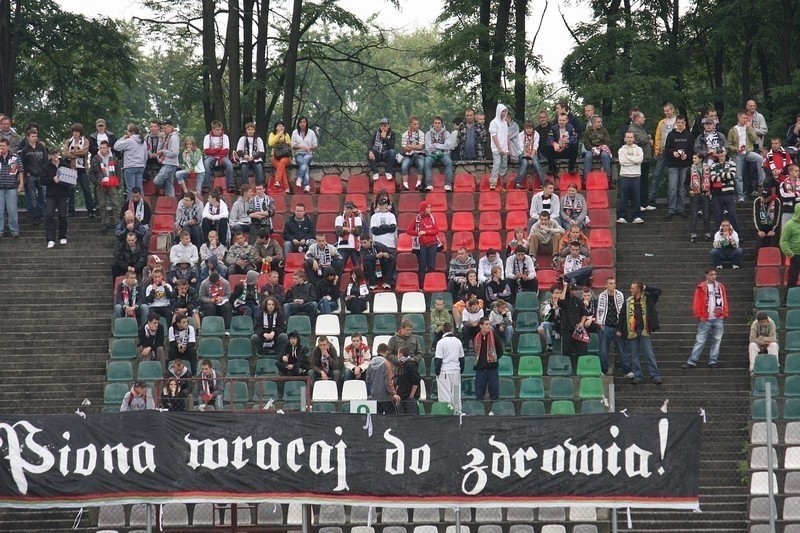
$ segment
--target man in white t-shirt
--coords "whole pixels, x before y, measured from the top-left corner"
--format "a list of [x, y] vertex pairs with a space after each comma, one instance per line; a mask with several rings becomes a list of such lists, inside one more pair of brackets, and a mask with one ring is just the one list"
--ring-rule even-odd
[[436, 346], [434, 361], [437, 382], [438, 400], [460, 406], [461, 400], [461, 375], [464, 369], [465, 355], [462, 343], [453, 333], [453, 327], [451, 323], [445, 323], [442, 327], [443, 335]]
[[397, 220], [394, 214], [389, 209], [388, 202], [384, 197], [378, 201], [377, 210], [370, 218], [370, 230], [373, 240], [385, 245], [392, 251], [396, 251], [397, 245]]

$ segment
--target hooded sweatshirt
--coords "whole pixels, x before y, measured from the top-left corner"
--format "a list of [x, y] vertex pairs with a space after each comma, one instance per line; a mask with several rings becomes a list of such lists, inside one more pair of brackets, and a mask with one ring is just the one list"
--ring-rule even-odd
[[369, 396], [372, 400], [383, 402], [389, 401], [390, 398], [396, 394], [393, 366], [388, 360], [381, 356], [375, 356], [370, 360], [369, 369], [366, 375], [366, 383]]
[[118, 140], [114, 143], [113, 150], [124, 154], [124, 168], [144, 168], [147, 160], [147, 149], [142, 136], [137, 133], [126, 138], [124, 137]]
[[[439, 231], [433, 214], [428, 215], [424, 212], [430, 203], [426, 201], [422, 201], [419, 207], [419, 213], [411, 223], [407, 231], [408, 234], [415, 238], [414, 241], [419, 244], [415, 248], [423, 246], [427, 247], [438, 243], [438, 235]], [[424, 231], [425, 235], [420, 236], [419, 231]]]
[[509, 151], [508, 134], [508, 125], [505, 119], [507, 113], [507, 109], [505, 105], [497, 103], [495, 118], [491, 122], [489, 128], [491, 149], [492, 153], [507, 152]]
[[794, 206], [794, 213], [791, 220], [784, 225], [781, 232], [780, 245], [781, 250], [786, 256], [791, 257], [797, 254], [800, 254], [800, 203]]

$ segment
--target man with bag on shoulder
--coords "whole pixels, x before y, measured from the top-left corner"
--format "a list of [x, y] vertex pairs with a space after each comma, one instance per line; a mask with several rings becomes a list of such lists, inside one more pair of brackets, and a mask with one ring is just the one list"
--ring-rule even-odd
[[[118, 159], [111, 151], [108, 141], [104, 140], [99, 142], [99, 148], [97, 152], [92, 158], [89, 173], [90, 182], [95, 188], [95, 195], [101, 220], [101, 233], [107, 233], [113, 226], [112, 216], [120, 211], [120, 203], [118, 190], [119, 182], [117, 172], [120, 167]], [[111, 206], [111, 212], [106, 208]]]
[[618, 322], [616, 334], [627, 341], [628, 352], [630, 360], [631, 372], [626, 375], [635, 386], [643, 382], [643, 376], [639, 354], [641, 350], [646, 358], [649, 372], [654, 384], [659, 385], [663, 383], [653, 350], [652, 339], [652, 334], [660, 329], [657, 310], [655, 306], [662, 291], [658, 288], [647, 286], [642, 281], [634, 281], [630, 288], [630, 297], [626, 299], [622, 314]]

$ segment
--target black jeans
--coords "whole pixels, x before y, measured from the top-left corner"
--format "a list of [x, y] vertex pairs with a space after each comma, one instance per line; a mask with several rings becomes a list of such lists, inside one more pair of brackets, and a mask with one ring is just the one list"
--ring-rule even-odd
[[425, 274], [429, 272], [435, 272], [435, 267], [436, 257], [438, 250], [438, 244], [435, 243], [427, 246], [420, 246], [418, 253], [418, 272], [420, 288], [423, 286], [424, 282]]
[[721, 224], [723, 217], [723, 211], [727, 209], [727, 216], [737, 233], [741, 234], [739, 227], [738, 220], [736, 216], [736, 198], [735, 194], [718, 194], [712, 195], [712, 199], [715, 217], [715, 227], [718, 228]]
[[698, 209], [703, 211], [704, 232], [710, 235], [710, 206], [709, 197], [706, 195], [690, 195], [689, 198], [690, 231], [691, 235], [695, 235], [696, 231], [698, 214]]
[[77, 185], [70, 188], [69, 207], [69, 213], [75, 213], [75, 194], [76, 188], [78, 185], [81, 189], [84, 197], [86, 210], [90, 213], [94, 212], [96, 207], [91, 186], [90, 185], [88, 176], [85, 169], [78, 168], [77, 171]]
[[790, 260], [789, 272], [787, 287], [793, 287], [797, 286], [798, 276], [800, 273], [800, 255], [795, 254]]
[[66, 239], [68, 223], [67, 213], [68, 201], [68, 197], [47, 197], [45, 200], [45, 229], [47, 241], [56, 241], [56, 228], [55, 213], [58, 209], [58, 239]]

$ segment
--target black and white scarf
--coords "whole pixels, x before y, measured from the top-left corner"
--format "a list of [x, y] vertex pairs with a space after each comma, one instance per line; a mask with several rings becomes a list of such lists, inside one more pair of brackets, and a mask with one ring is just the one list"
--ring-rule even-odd
[[[82, 136], [76, 140], [74, 136], [70, 139], [69, 150], [82, 150], [84, 146], [85, 138]], [[85, 160], [83, 156], [74, 158], [74, 163], [76, 168], [85, 168]]]

